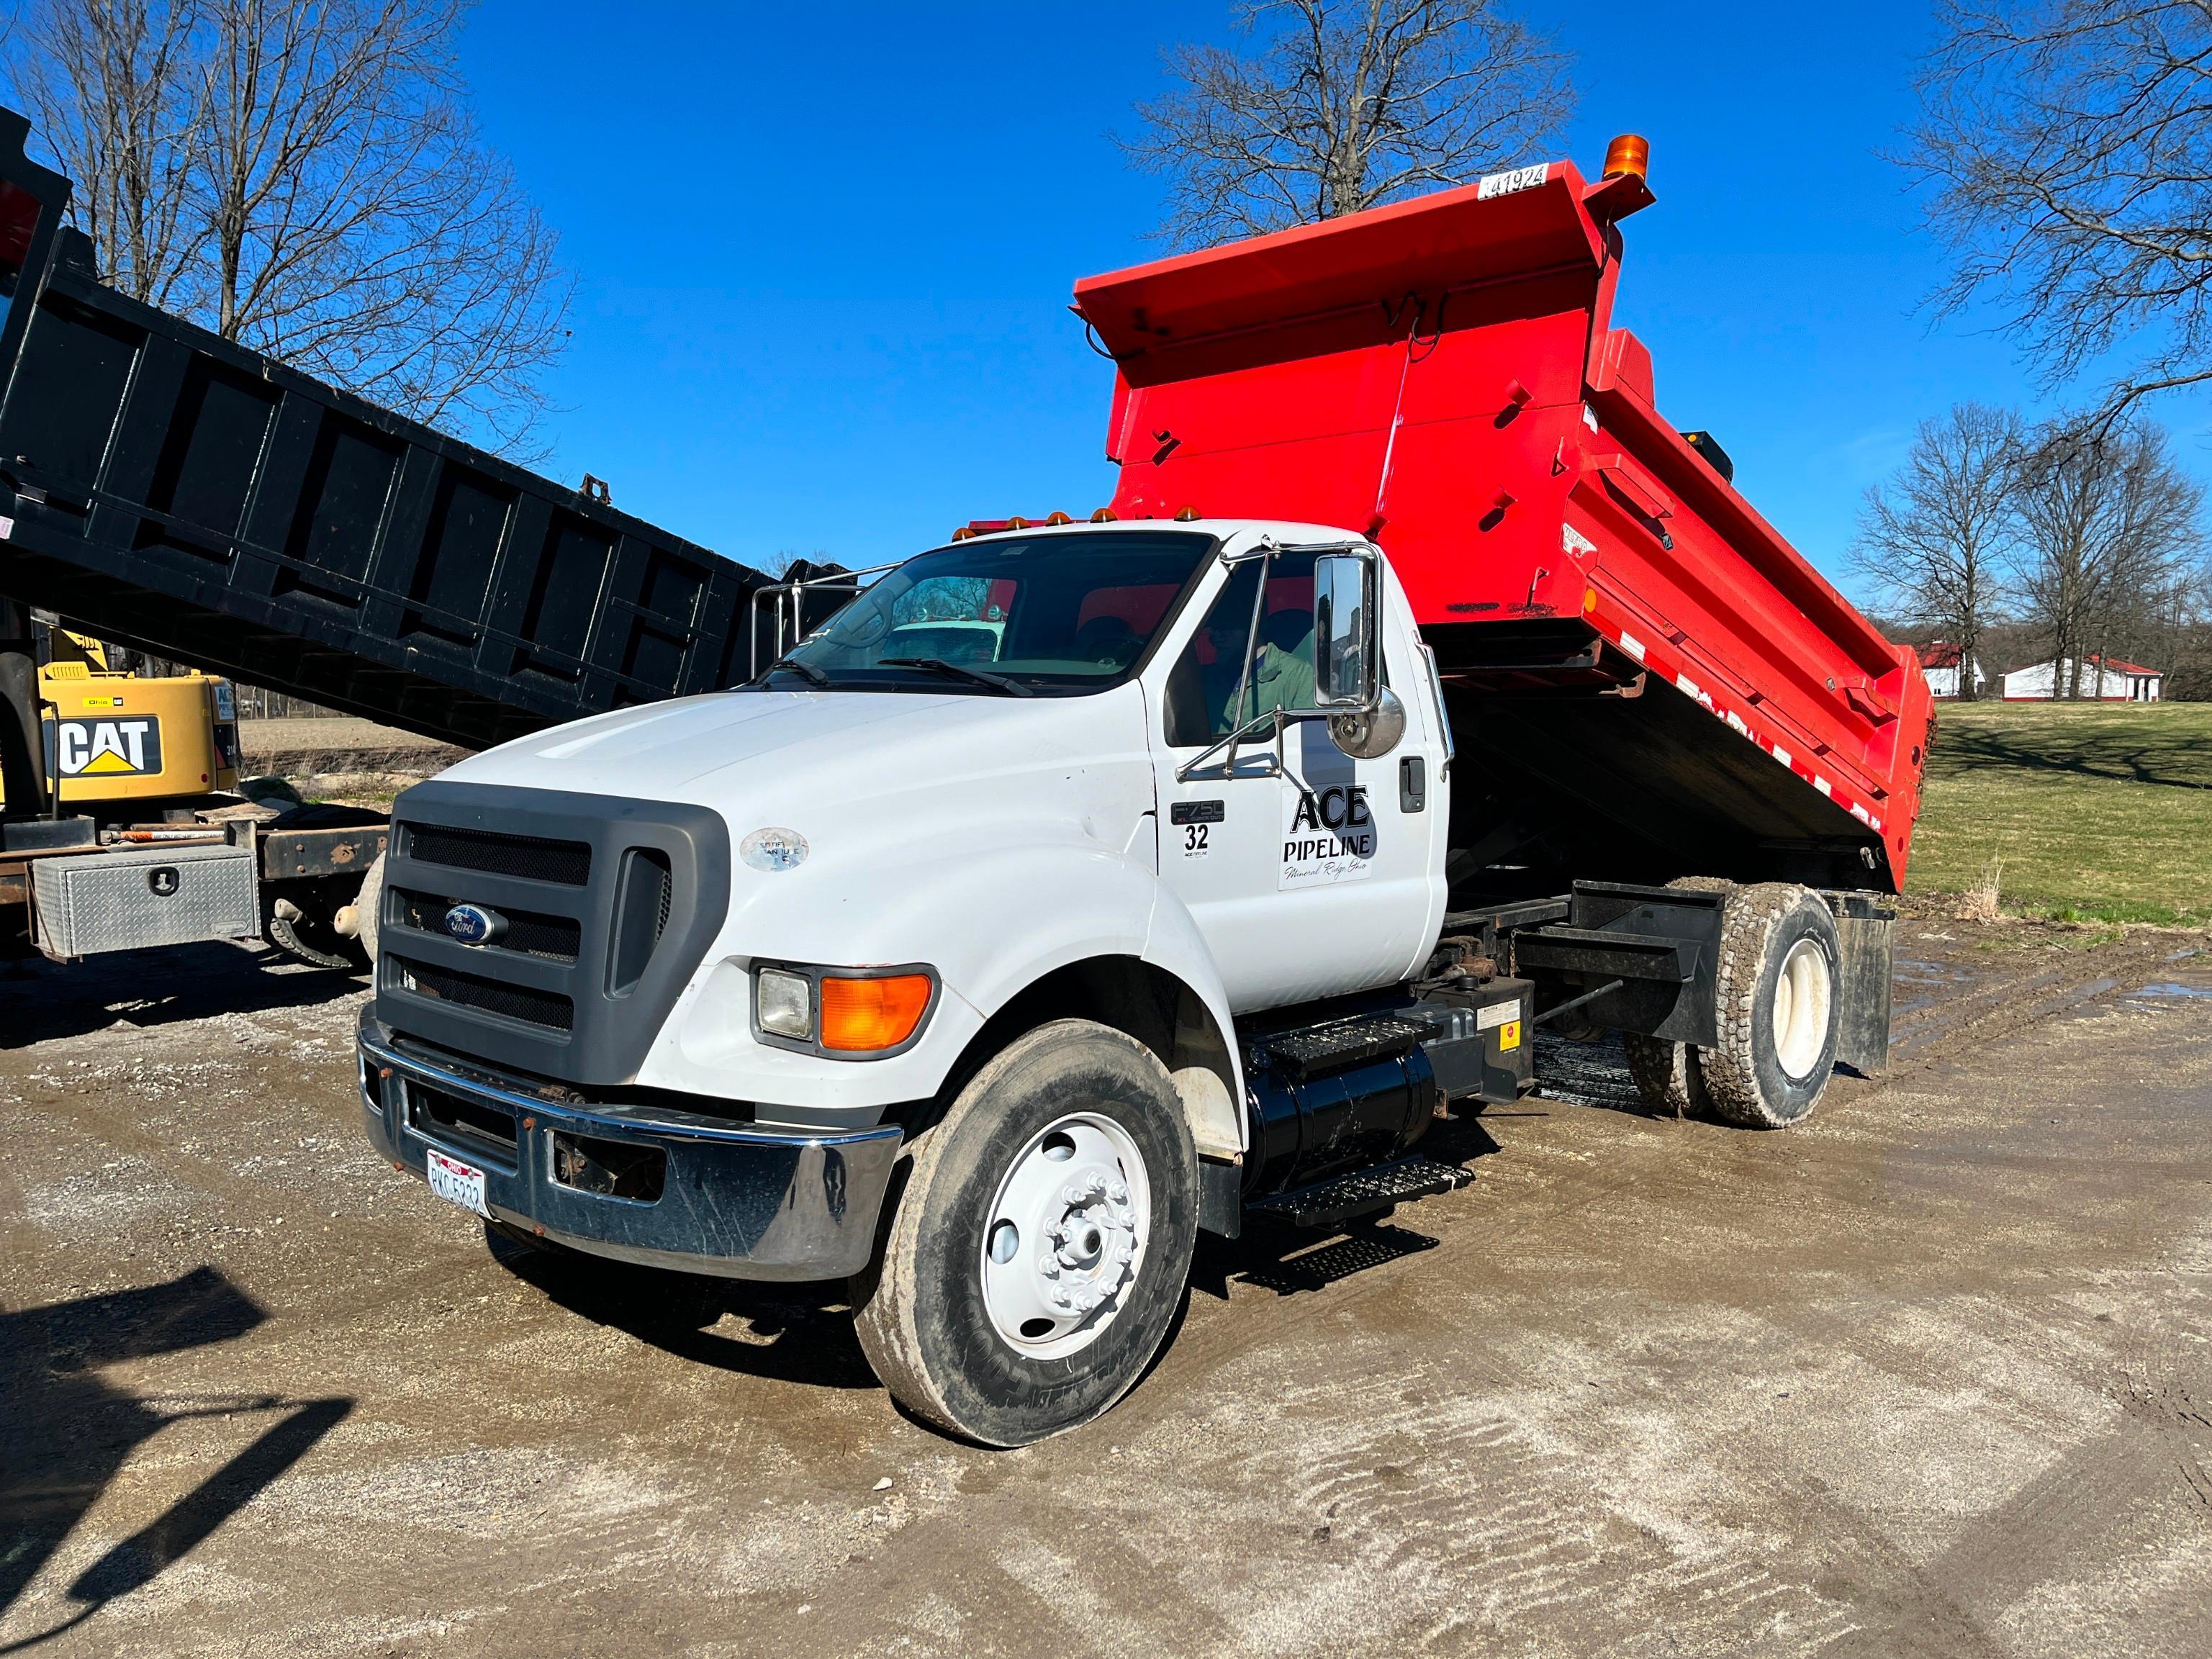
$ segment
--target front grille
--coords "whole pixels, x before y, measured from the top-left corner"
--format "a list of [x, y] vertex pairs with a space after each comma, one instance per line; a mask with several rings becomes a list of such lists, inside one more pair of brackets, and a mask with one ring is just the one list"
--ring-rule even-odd
[[434, 824], [416, 823], [407, 826], [406, 856], [419, 862], [581, 887], [589, 883], [592, 848], [586, 842], [536, 836], [496, 834]]
[[[576, 919], [503, 908], [499, 913], [508, 924], [503, 935], [488, 949], [516, 951], [552, 961], [572, 963], [578, 959], [582, 927]], [[460, 901], [436, 895], [394, 889], [391, 919], [408, 927], [443, 935], [445, 914]]]
[[[727, 913], [731, 871], [727, 824], [705, 805], [434, 781], [408, 790], [395, 811], [377, 1017], [403, 1033], [464, 1053], [487, 1065], [592, 1086], [631, 1085]], [[445, 917], [457, 902], [485, 908], [505, 920], [496, 939], [472, 946], [445, 933]]]
[[400, 988], [418, 995], [531, 1024], [566, 1032], [573, 1028], [574, 1009], [569, 998], [390, 955], [386, 957]]
[[614, 923], [610, 990], [616, 995], [626, 995], [641, 979], [668, 923], [673, 882], [667, 856], [652, 849], [632, 848], [623, 854], [620, 890]]

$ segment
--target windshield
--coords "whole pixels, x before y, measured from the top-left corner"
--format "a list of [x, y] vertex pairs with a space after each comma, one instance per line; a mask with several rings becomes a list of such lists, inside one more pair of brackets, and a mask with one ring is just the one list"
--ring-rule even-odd
[[1074, 695], [1104, 690], [1126, 679], [1171, 617], [1177, 600], [1216, 544], [1212, 537], [1188, 532], [1133, 530], [1033, 537], [1005, 535], [980, 538], [919, 556], [880, 578], [761, 678], [780, 689], [899, 690], [1023, 695]]

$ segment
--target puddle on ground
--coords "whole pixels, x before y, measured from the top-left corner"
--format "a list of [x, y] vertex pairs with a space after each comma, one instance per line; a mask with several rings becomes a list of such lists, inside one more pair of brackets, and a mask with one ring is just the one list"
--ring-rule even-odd
[[2129, 1001], [2142, 999], [2167, 1000], [2185, 999], [2212, 999], [2212, 986], [2192, 986], [2172, 982], [2162, 982], [2145, 986], [2130, 994]]
[[1950, 992], [1976, 978], [1975, 968], [1961, 963], [1899, 958], [1893, 965], [1892, 1021], [1924, 1012], [1948, 999]]

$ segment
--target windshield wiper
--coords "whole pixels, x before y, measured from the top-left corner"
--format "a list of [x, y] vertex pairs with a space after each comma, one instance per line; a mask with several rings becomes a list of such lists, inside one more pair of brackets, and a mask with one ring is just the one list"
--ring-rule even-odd
[[769, 665], [758, 678], [764, 682], [769, 675], [781, 668], [798, 674], [819, 688], [830, 689], [833, 684], [829, 676], [812, 665], [786, 656]]
[[1015, 696], [1030, 697], [1035, 695], [1033, 689], [1006, 678], [933, 657], [900, 657], [878, 659], [877, 666], [916, 667], [967, 680]]

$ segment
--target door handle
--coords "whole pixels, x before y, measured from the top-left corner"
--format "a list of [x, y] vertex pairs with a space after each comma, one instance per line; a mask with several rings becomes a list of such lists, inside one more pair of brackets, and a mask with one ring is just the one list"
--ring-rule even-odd
[[1417, 813], [1425, 811], [1426, 786], [1425, 758], [1417, 755], [1401, 757], [1400, 768], [1400, 809], [1402, 813]]

